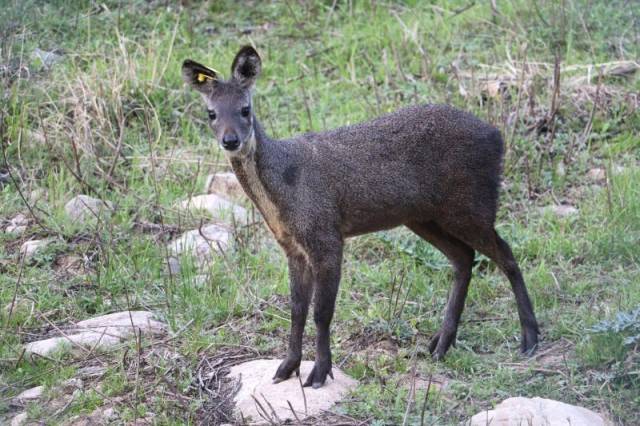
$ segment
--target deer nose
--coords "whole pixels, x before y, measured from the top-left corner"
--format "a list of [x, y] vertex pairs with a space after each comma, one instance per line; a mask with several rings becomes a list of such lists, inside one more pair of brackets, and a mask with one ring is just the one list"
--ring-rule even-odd
[[227, 134], [223, 136], [222, 144], [223, 148], [227, 150], [232, 151], [238, 148], [239, 144], [239, 140], [237, 136], [234, 134]]

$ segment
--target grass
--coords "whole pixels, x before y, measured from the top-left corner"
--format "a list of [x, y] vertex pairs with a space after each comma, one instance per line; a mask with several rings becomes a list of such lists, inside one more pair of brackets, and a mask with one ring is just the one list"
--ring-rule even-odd
[[[428, 337], [438, 330], [451, 281], [451, 271], [444, 256], [403, 229], [360, 237], [348, 242], [332, 340], [335, 359], [362, 384], [337, 410], [343, 416], [371, 424], [455, 424], [511, 396], [541, 396], [600, 410], [618, 424], [639, 423], [638, 345], [624, 344], [625, 335], [613, 328], [593, 332], [594, 325], [640, 306], [640, 157], [639, 73], [620, 74], [611, 70], [621, 61], [639, 61], [638, 8], [633, 2], [573, 0], [559, 2], [501, 1], [493, 11], [488, 1], [256, 2], [240, 9], [234, 2], [190, 2], [184, 7], [164, 1], [48, 2], [10, 0], [0, 11], [0, 122], [4, 160], [0, 164], [0, 222], [4, 225], [19, 212], [27, 215], [31, 223], [23, 236], [0, 232], [0, 420], [16, 413], [9, 400], [21, 390], [44, 383], [51, 390], [89, 365], [102, 365], [108, 372], [66, 408], [53, 410], [55, 391], [48, 405], [34, 404], [26, 409], [31, 417], [56, 425], [75, 415], [88, 415], [97, 407], [113, 405], [124, 422], [151, 415], [157, 424], [197, 423], [206, 418], [207, 397], [195, 385], [199, 362], [223, 348], [246, 345], [269, 357], [281, 357], [289, 328], [287, 264], [263, 226], [238, 230], [241, 244], [209, 269], [203, 281], [189, 266], [172, 278], [165, 273], [165, 242], [177, 232], [196, 228], [199, 220], [176, 213], [175, 203], [200, 192], [208, 174], [229, 169], [205, 124], [206, 115], [199, 98], [181, 85], [181, 60], [190, 57], [219, 69], [224, 75], [240, 44], [255, 43], [265, 63], [255, 98], [258, 114], [269, 133], [277, 138], [354, 123], [414, 102], [445, 102], [470, 111], [501, 128], [508, 146], [498, 230], [513, 245], [544, 332], [540, 355], [530, 362], [517, 355], [519, 331], [514, 301], [505, 277], [488, 260], [479, 257], [456, 346], [443, 363], [433, 363], [424, 351]], [[32, 362], [21, 355], [22, 344], [48, 333], [49, 327], [129, 308], [152, 310], [170, 325], [172, 338], [131, 343], [120, 350], [78, 360], [65, 353]], [[113, 202], [114, 212], [108, 219], [80, 225], [64, 215], [64, 203], [80, 192]], [[424, 388], [411, 398], [405, 379], [414, 367], [423, 377], [446, 377], [447, 387], [431, 391], [423, 414]], [[22, 241], [50, 237], [56, 241], [29, 263], [21, 263], [18, 253]], [[542, 208], [557, 203], [577, 207], [577, 214], [562, 218]], [[36, 48], [61, 55], [56, 63], [47, 65], [32, 54]], [[305, 339], [305, 358], [313, 357], [313, 326], [310, 320]], [[61, 265], [71, 258], [81, 259], [77, 273]], [[606, 180], [588, 177], [593, 168], [604, 169]], [[559, 85], [553, 82], [554, 63], [561, 64]], [[367, 357], [364, 352], [384, 343], [387, 348]], [[147, 223], [159, 225], [154, 232], [141, 231]], [[5, 307], [18, 300], [11, 315]]]

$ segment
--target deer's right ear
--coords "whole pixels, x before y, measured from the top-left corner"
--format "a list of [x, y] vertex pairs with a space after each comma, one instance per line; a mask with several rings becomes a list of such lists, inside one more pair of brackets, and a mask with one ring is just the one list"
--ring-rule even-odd
[[237, 54], [232, 64], [231, 69], [233, 79], [243, 87], [249, 89], [253, 86], [261, 71], [261, 59], [256, 50], [251, 46], [248, 45], [241, 48]]
[[216, 71], [194, 61], [190, 60], [184, 60], [182, 67], [182, 75], [185, 82], [195, 89], [203, 93], [209, 93], [213, 88], [217, 82], [218, 78], [218, 75]]

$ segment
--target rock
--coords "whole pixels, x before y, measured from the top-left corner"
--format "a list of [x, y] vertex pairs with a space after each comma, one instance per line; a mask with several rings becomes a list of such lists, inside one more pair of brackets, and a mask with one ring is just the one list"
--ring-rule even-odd
[[195, 214], [197, 210], [204, 210], [210, 213], [216, 219], [232, 223], [236, 222], [240, 224], [246, 224], [249, 219], [248, 213], [246, 209], [216, 194], [208, 194], [204, 195], [199, 195], [180, 203], [179, 207], [192, 213]]
[[17, 402], [23, 404], [27, 402], [36, 400], [40, 398], [44, 392], [45, 388], [44, 386], [37, 386], [26, 390], [17, 395], [14, 399]]
[[84, 382], [79, 378], [72, 378], [67, 380], [60, 385], [60, 390], [61, 390], [65, 393], [72, 393], [78, 390], [82, 390], [84, 386]]
[[171, 275], [177, 275], [180, 273], [181, 269], [179, 259], [175, 256], [169, 256], [167, 260], [167, 266], [168, 270]]
[[449, 379], [444, 376], [435, 374], [430, 376], [418, 373], [415, 374], [415, 376], [411, 373], [407, 373], [401, 377], [398, 383], [407, 389], [411, 389], [413, 386], [416, 390], [420, 390], [424, 391], [428, 389], [431, 391], [440, 391], [449, 385]]
[[153, 319], [153, 313], [146, 311], [125, 311], [106, 315], [79, 322], [72, 327], [65, 330], [66, 336], [55, 337], [26, 344], [25, 349], [27, 353], [33, 353], [45, 356], [59, 349], [65, 345], [78, 346], [92, 348], [97, 347], [106, 348], [114, 346], [123, 340], [133, 335], [134, 331], [140, 330], [145, 333], [163, 333], [166, 329], [166, 325]]
[[75, 221], [85, 222], [89, 220], [104, 216], [108, 216], [112, 207], [111, 202], [105, 202], [101, 200], [84, 195], [78, 195], [67, 202], [64, 208], [69, 218]]
[[77, 374], [82, 377], [87, 378], [94, 378], [101, 377], [107, 372], [107, 367], [101, 366], [86, 366], [88, 367], [83, 367], [77, 370]]
[[28, 414], [27, 412], [23, 412], [13, 417], [10, 424], [12, 426], [21, 426], [25, 424], [28, 418]]
[[588, 178], [594, 181], [601, 181], [605, 180], [606, 174], [605, 170], [601, 168], [594, 168], [590, 170], [589, 170], [587, 174]]
[[169, 268], [173, 274], [180, 272], [179, 262], [176, 266], [177, 258], [184, 255], [192, 255], [196, 262], [196, 265], [200, 268], [205, 267], [212, 260], [215, 253], [221, 253], [227, 250], [231, 243], [233, 237], [231, 231], [223, 226], [213, 224], [204, 226], [200, 229], [197, 229], [186, 232], [175, 240], [169, 243], [168, 250], [173, 256], [169, 258]]
[[9, 223], [5, 229], [5, 232], [9, 233], [18, 234], [22, 234], [27, 228], [29, 222], [25, 215], [19, 214], [12, 218]]
[[[237, 418], [251, 419], [252, 424], [269, 424], [260, 414], [271, 418], [273, 423], [279, 424], [288, 421], [296, 421], [295, 417], [290, 408], [288, 402], [290, 402], [300, 420], [308, 416], [320, 414], [323, 410], [327, 410], [357, 386], [358, 382], [346, 375], [339, 368], [333, 367], [334, 381], [329, 376], [323, 387], [318, 389], [304, 388], [307, 410], [306, 414], [304, 399], [298, 378], [294, 374], [289, 380], [276, 384], [272, 384], [272, 377], [280, 364], [281, 360], [255, 360], [231, 367], [229, 376], [234, 379], [240, 380], [241, 386], [234, 399], [236, 406], [236, 414]], [[300, 367], [303, 382], [313, 367], [313, 361], [303, 361]], [[254, 397], [269, 414], [264, 414], [256, 403]]]
[[497, 405], [495, 409], [479, 413], [473, 416], [466, 426], [485, 426], [489, 424], [493, 426], [564, 426], [568, 425], [577, 426], [601, 426], [612, 424], [602, 416], [587, 409], [548, 399], [538, 398], [513, 397], [506, 400]]
[[33, 240], [23, 243], [20, 249], [20, 255], [26, 260], [31, 258], [50, 244], [54, 240], [50, 239], [45, 239], [41, 240]]
[[57, 51], [46, 51], [36, 48], [31, 55], [33, 59], [39, 59], [45, 68], [50, 68], [57, 63], [62, 59], [62, 55]]
[[107, 408], [102, 410], [101, 415], [102, 419], [106, 420], [107, 421], [115, 419], [117, 417], [117, 413], [113, 407], [109, 407]]
[[85, 260], [79, 256], [75, 255], [63, 255], [56, 258], [54, 265], [58, 272], [64, 272], [76, 276], [81, 275], [85, 273]]
[[225, 198], [239, 202], [243, 202], [247, 200], [247, 198], [243, 189], [234, 173], [230, 172], [223, 172], [208, 176], [205, 185], [205, 192], [209, 194], [214, 193], [221, 195]]
[[34, 309], [34, 302], [27, 299], [17, 298], [14, 302], [10, 302], [4, 306], [3, 311], [6, 316], [20, 314], [26, 314], [30, 312], [32, 313]]
[[38, 201], [45, 201], [48, 197], [48, 193], [45, 189], [41, 188], [36, 188], [28, 193], [29, 202], [30, 200], [33, 204], [37, 204]]
[[550, 205], [543, 208], [543, 212], [550, 212], [554, 214], [559, 217], [569, 217], [578, 214], [578, 209], [570, 205]]

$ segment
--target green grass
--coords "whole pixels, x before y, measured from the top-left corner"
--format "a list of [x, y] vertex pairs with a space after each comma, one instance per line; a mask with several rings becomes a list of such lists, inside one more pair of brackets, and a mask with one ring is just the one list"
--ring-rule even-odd
[[[445, 102], [470, 111], [500, 128], [508, 145], [498, 230], [511, 244], [525, 277], [543, 331], [542, 356], [531, 363], [517, 355], [519, 328], [514, 300], [505, 277], [485, 258], [479, 256], [458, 337], [445, 362], [433, 363], [424, 351], [427, 340], [438, 329], [451, 282], [451, 271], [443, 255], [404, 229], [359, 237], [348, 242], [332, 340], [335, 360], [362, 383], [339, 411], [372, 424], [402, 424], [409, 403], [408, 424], [420, 424], [424, 390], [419, 390], [412, 404], [402, 380], [414, 367], [422, 376], [439, 375], [450, 380], [446, 388], [429, 393], [424, 424], [455, 424], [511, 396], [538, 396], [573, 403], [606, 413], [617, 424], [639, 423], [638, 346], [625, 344], [621, 332], [592, 332], [593, 325], [640, 306], [640, 114], [637, 109], [640, 72], [624, 76], [604, 75], [598, 90], [598, 67], [591, 68], [591, 81], [585, 81], [589, 65], [639, 59], [638, 21], [640, 9], [634, 2], [573, 0], [561, 2], [500, 1], [496, 12], [485, 2], [433, 1], [330, 2], [257, 2], [251, 7], [238, 7], [235, 2], [194, 2], [183, 9], [170, 2], [8, 1], [0, 10], [0, 122], [4, 160], [0, 161], [0, 174], [12, 173], [0, 183], [0, 220], [3, 226], [18, 213], [35, 214], [25, 235], [0, 234], [0, 420], [15, 413], [9, 398], [29, 387], [45, 383], [51, 390], [92, 361], [108, 366], [108, 372], [60, 414], [40, 404], [28, 407], [30, 416], [54, 425], [112, 403], [125, 422], [153, 413], [158, 424], [199, 423], [207, 400], [192, 385], [199, 361], [222, 347], [249, 345], [269, 357], [282, 357], [289, 329], [287, 264], [263, 226], [240, 231], [240, 246], [211, 267], [203, 281], [192, 266], [170, 279], [165, 272], [165, 233], [140, 231], [139, 223], [167, 224], [182, 230], [196, 229], [198, 220], [177, 214], [174, 204], [201, 190], [208, 174], [228, 168], [205, 123], [206, 113], [198, 97], [182, 86], [180, 63], [189, 57], [214, 67], [227, 76], [233, 56], [241, 44], [254, 43], [264, 59], [255, 97], [257, 112], [268, 132], [277, 138], [354, 123], [415, 102]], [[92, 360], [75, 360], [65, 353], [32, 362], [21, 355], [22, 344], [46, 333], [48, 327], [128, 308], [153, 310], [177, 334], [167, 341], [134, 343], [115, 353], [96, 353]], [[64, 215], [64, 203], [80, 192], [111, 201], [117, 210], [109, 219], [80, 226]], [[554, 132], [534, 130], [549, 113], [553, 91], [552, 76], [556, 57], [563, 67]], [[55, 242], [28, 264], [20, 264], [17, 252], [23, 240], [54, 237]], [[398, 353], [367, 360], [362, 351], [390, 339]], [[561, 202], [577, 207], [578, 214], [563, 219], [541, 208]], [[64, 256], [79, 256], [86, 268], [78, 275], [58, 267]], [[31, 54], [36, 49], [61, 52], [61, 60], [49, 68]], [[504, 84], [502, 95], [493, 97], [482, 90], [484, 77]], [[308, 323], [304, 358], [313, 359], [313, 323]], [[605, 182], [591, 180], [586, 173], [595, 166], [607, 170]], [[162, 362], [153, 359], [157, 346], [175, 355]], [[5, 307], [16, 297], [20, 302], [10, 317]], [[524, 59], [532, 64], [525, 74], [519, 65]]]

